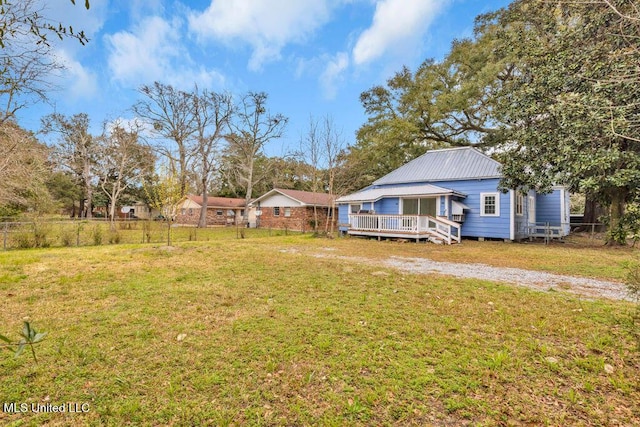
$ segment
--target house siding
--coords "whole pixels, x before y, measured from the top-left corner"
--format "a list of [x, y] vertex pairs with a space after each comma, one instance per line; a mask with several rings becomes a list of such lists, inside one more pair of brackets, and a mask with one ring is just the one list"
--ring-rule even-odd
[[564, 226], [563, 230], [567, 233], [569, 232], [569, 206], [568, 208], [569, 194], [564, 188], [555, 188], [551, 193], [543, 194], [538, 194], [536, 198], [537, 208], [537, 215], [536, 222], [544, 224], [548, 223], [551, 226]]
[[385, 198], [380, 200], [375, 203], [375, 213], [383, 215], [396, 215], [400, 213], [400, 209], [399, 205], [400, 201], [398, 197], [391, 198]]
[[[466, 194], [468, 195], [460, 201], [471, 209], [465, 211], [465, 220], [462, 224], [461, 233], [462, 237], [484, 238], [510, 239], [510, 214], [511, 210], [509, 193], [503, 193], [498, 190], [499, 179], [488, 179], [460, 181], [451, 181], [437, 182], [433, 184]], [[481, 216], [481, 193], [498, 193], [500, 216], [496, 217]], [[450, 214], [450, 207], [447, 213]]]
[[561, 221], [560, 202], [560, 194], [557, 190], [548, 194], [538, 194], [536, 198], [537, 210], [537, 214], [536, 223], [549, 223], [549, 225], [555, 226], [560, 225]]
[[270, 207], [268, 208], [275, 207], [300, 207], [301, 203], [290, 198], [282, 194], [276, 193], [260, 201], [260, 207]]
[[[509, 193], [503, 193], [498, 190], [499, 179], [493, 177], [492, 179], [444, 181], [432, 182], [432, 184], [457, 191], [469, 195], [460, 200], [471, 209], [465, 211], [465, 220], [461, 228], [462, 237], [482, 238], [510, 239], [510, 214], [511, 210]], [[496, 217], [481, 216], [481, 193], [497, 193], [500, 207], [500, 216]], [[375, 213], [380, 214], [399, 214], [399, 197], [381, 199], [375, 203]], [[339, 204], [339, 216], [341, 225], [348, 223], [348, 204]], [[450, 214], [450, 202], [446, 204], [446, 197], [441, 197], [440, 208], [442, 214], [446, 208], [446, 215]], [[363, 203], [363, 209], [367, 210], [371, 209], [369, 203]], [[346, 231], [346, 226], [340, 229]], [[392, 186], [401, 187], [402, 185]]]

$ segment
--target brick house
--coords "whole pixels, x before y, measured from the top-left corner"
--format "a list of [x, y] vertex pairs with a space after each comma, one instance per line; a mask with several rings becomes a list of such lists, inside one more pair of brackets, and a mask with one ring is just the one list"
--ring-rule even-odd
[[256, 226], [263, 228], [287, 229], [305, 232], [314, 230], [314, 207], [317, 214], [318, 229], [324, 230], [328, 215], [332, 219], [334, 231], [336, 226], [335, 203], [335, 197], [328, 194], [275, 188], [250, 203], [256, 210]]
[[[207, 226], [217, 225], [222, 226], [233, 225], [241, 223], [245, 207], [245, 200], [238, 198], [216, 197], [209, 196], [207, 202]], [[202, 196], [190, 195], [186, 195], [178, 206], [176, 220], [177, 224], [190, 225], [198, 225], [203, 202]]]

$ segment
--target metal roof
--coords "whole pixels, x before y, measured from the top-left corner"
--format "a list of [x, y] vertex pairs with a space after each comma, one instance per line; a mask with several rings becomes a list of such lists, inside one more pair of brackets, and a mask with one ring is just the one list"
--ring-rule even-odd
[[373, 185], [381, 185], [420, 182], [428, 182], [458, 180], [490, 178], [498, 178], [502, 176], [500, 172], [501, 164], [473, 147], [463, 147], [430, 151], [393, 171], [374, 182]]
[[376, 201], [385, 197], [404, 197], [411, 196], [415, 197], [424, 196], [451, 195], [467, 196], [465, 194], [449, 189], [429, 184], [416, 185], [395, 187], [369, 187], [346, 196], [341, 197], [336, 201], [339, 203], [362, 202]]

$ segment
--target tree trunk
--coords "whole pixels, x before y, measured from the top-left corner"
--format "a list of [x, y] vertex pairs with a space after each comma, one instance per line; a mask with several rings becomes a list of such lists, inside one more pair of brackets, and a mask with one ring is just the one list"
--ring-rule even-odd
[[112, 201], [109, 205], [110, 226], [110, 231], [115, 231], [115, 203]]
[[249, 204], [251, 200], [252, 196], [253, 184], [253, 177], [254, 159], [250, 159], [248, 166], [247, 189], [245, 197], [245, 206], [242, 224], [244, 228], [248, 226], [249, 220]]
[[198, 223], [198, 228], [207, 228], [207, 222], [208, 200], [208, 195], [206, 181], [204, 178], [202, 181], [203, 186], [202, 199], [202, 206], [200, 210], [199, 222]]
[[609, 210], [609, 229], [607, 236], [606, 244], [619, 246], [626, 245], [627, 235], [626, 229], [621, 222], [624, 214], [625, 202], [625, 193], [622, 191], [618, 191], [613, 194], [611, 198], [611, 202]]
[[586, 196], [585, 204], [585, 208], [582, 222], [587, 224], [596, 223], [600, 222], [600, 217], [606, 215], [606, 210], [594, 199], [590, 196]]

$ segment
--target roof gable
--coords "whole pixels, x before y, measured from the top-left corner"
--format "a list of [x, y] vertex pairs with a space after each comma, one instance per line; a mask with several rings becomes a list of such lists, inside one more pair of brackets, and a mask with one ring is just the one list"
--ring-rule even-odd
[[277, 193], [281, 194], [303, 205], [312, 206], [320, 206], [329, 207], [335, 199], [335, 196], [324, 193], [320, 193], [296, 190], [274, 188], [274, 189], [270, 191], [253, 201], [253, 203], [263, 200]]
[[500, 170], [501, 164], [473, 147], [463, 147], [430, 151], [404, 165], [375, 181], [372, 185], [381, 185], [405, 183], [445, 181], [490, 178], [498, 178], [502, 176]]

